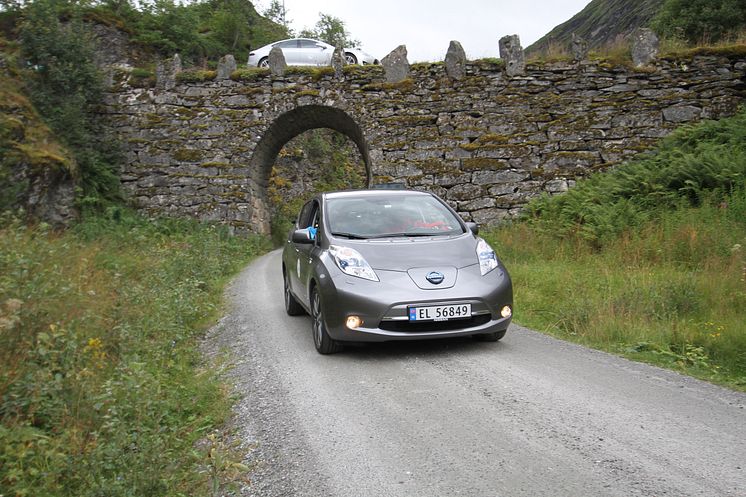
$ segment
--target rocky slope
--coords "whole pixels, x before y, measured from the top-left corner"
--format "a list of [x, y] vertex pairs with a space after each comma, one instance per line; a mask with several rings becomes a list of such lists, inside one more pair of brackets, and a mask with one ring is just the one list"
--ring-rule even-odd
[[662, 6], [665, 0], [593, 0], [580, 12], [567, 21], [557, 26], [546, 35], [527, 48], [527, 54], [532, 55], [540, 55], [552, 47], [569, 47], [573, 33], [587, 40], [591, 49], [602, 47], [625, 39], [638, 28], [647, 26], [650, 21]]

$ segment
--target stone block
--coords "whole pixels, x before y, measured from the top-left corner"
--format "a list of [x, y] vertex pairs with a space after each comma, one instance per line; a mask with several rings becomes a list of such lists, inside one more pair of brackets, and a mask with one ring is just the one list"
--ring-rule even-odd
[[525, 59], [523, 49], [520, 43], [519, 35], [509, 35], [502, 37], [499, 41], [499, 50], [500, 58], [505, 61], [505, 72], [510, 77], [525, 75]]
[[449, 47], [445, 57], [445, 66], [447, 75], [452, 79], [459, 80], [463, 78], [466, 73], [466, 54], [460, 42], [453, 40], [449, 43]]
[[287, 64], [282, 49], [276, 46], [271, 49], [268, 57], [270, 72], [272, 76], [279, 77], [283, 76], [287, 68]]
[[685, 105], [683, 106], [675, 106], [669, 107], [663, 110], [663, 116], [666, 121], [671, 122], [678, 123], [696, 120], [702, 115], [702, 109], [698, 107]]
[[217, 68], [216, 80], [224, 80], [229, 79], [232, 73], [237, 70], [237, 65], [234, 56], [229, 54], [222, 57], [219, 60]]
[[410, 65], [407, 58], [407, 50], [405, 45], [400, 45], [382, 59], [381, 64], [384, 69], [386, 82], [391, 83], [396, 83], [404, 80], [408, 78], [410, 74]]
[[633, 64], [637, 67], [645, 66], [650, 64], [654, 61], [658, 54], [660, 42], [658, 38], [652, 30], [648, 28], [641, 28], [636, 31], [633, 36], [632, 51]]
[[588, 54], [589, 50], [587, 41], [578, 35], [572, 32], [571, 48], [571, 52], [573, 56], [573, 60], [577, 62], [584, 61], [587, 59]]

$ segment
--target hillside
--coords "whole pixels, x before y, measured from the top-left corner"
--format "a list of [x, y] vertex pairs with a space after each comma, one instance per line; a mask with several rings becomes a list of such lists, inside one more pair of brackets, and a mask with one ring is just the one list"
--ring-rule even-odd
[[546, 51], [549, 47], [558, 45], [564, 47], [569, 46], [573, 32], [587, 40], [591, 49], [601, 47], [627, 37], [637, 28], [647, 26], [663, 4], [665, 0], [593, 0], [580, 12], [567, 21], [557, 26], [546, 35], [527, 48], [527, 55], [535, 55]]
[[10, 208], [22, 207], [34, 218], [46, 220], [54, 224], [66, 224], [75, 214], [73, 199], [75, 180], [79, 173], [76, 162], [71, 153], [57, 138], [38, 113], [23, 91], [23, 85], [14, 62], [16, 48], [0, 37], [0, 211]]

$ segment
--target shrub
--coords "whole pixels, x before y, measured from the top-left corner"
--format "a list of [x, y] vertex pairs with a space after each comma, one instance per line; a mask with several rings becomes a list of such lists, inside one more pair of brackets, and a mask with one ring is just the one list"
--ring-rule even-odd
[[596, 174], [578, 182], [577, 186], [565, 194], [554, 197], [544, 196], [527, 205], [527, 214], [536, 224], [561, 235], [576, 233], [596, 243], [613, 238], [626, 229], [636, 227], [654, 218], [662, 210], [688, 205], [692, 206], [701, 205], [705, 199], [716, 203], [728, 193], [746, 186], [746, 111], [742, 111], [734, 117], [680, 128], [662, 141], [656, 149], [640, 159], [623, 165], [609, 172]]

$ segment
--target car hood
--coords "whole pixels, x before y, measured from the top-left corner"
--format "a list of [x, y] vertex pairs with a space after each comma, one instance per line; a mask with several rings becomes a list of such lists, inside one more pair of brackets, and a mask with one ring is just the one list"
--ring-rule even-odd
[[352, 240], [336, 241], [336, 245], [348, 246], [360, 252], [374, 270], [406, 271], [413, 268], [450, 266], [460, 268], [478, 263], [476, 252], [476, 240], [472, 235], [454, 237], [424, 237], [372, 239], [363, 241]]

